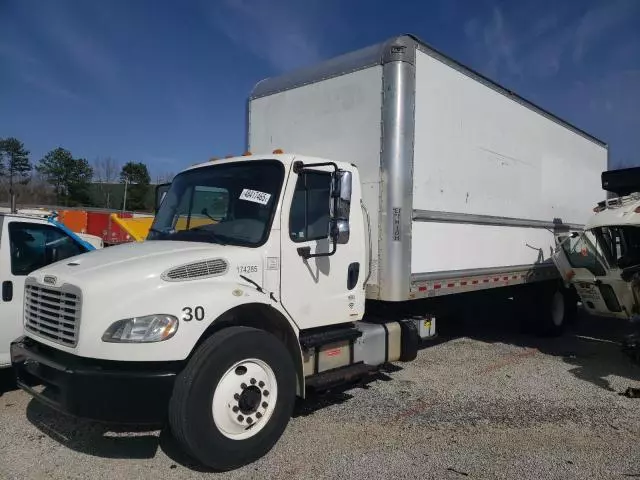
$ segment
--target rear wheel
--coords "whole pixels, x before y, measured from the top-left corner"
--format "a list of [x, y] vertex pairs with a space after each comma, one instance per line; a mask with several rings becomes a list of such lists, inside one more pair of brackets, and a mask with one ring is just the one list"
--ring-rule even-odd
[[538, 335], [547, 337], [560, 336], [565, 332], [567, 325], [573, 322], [577, 314], [577, 301], [571, 291], [554, 282], [537, 286], [529, 286], [526, 292], [520, 297], [521, 309], [526, 329]]
[[276, 337], [265, 331], [244, 327], [230, 327], [219, 332], [204, 342], [178, 377], [169, 406], [169, 420], [172, 431], [184, 450], [203, 465], [221, 471], [232, 469], [253, 462], [267, 453], [279, 439], [286, 427], [292, 413], [295, 399], [295, 372], [293, 363], [288, 351]]

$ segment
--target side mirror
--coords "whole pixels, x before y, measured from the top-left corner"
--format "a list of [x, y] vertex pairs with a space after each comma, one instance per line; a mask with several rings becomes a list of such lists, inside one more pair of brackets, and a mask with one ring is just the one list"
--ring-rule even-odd
[[349, 223], [352, 188], [352, 173], [339, 170], [332, 175], [330, 194], [330, 213], [329, 236], [336, 244], [344, 244], [348, 243], [350, 231]]
[[154, 213], [157, 214], [160, 206], [166, 195], [170, 187], [171, 183], [166, 183], [162, 184], [157, 184], [155, 191], [155, 200]]
[[349, 219], [351, 197], [352, 193], [352, 173], [350, 172], [338, 170], [332, 176], [330, 191], [331, 202], [330, 207], [330, 212], [331, 218], [340, 218]]
[[349, 240], [350, 233], [349, 222], [343, 219], [331, 219], [329, 226], [329, 237], [337, 244], [347, 244]]

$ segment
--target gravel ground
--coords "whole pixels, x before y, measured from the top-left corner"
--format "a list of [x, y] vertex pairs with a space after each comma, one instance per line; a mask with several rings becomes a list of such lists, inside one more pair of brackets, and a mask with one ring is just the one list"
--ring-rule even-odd
[[640, 477], [640, 400], [619, 395], [629, 387], [640, 387], [640, 366], [632, 365], [619, 351], [618, 340], [624, 326], [610, 320], [583, 318], [564, 338], [543, 340], [513, 332], [507, 315], [486, 325], [461, 326], [441, 337], [437, 343], [425, 347], [413, 363], [399, 364], [359, 385], [310, 399], [300, 404], [282, 439], [266, 457], [247, 467], [223, 474], [213, 474], [193, 466], [180, 452], [168, 433], [155, 431], [122, 431], [94, 423], [67, 418], [31, 400], [29, 396], [15, 389], [7, 379], [0, 393], [0, 477], [4, 479], [51, 478], [59, 479], [154, 478], [180, 479], [203, 478], [432, 478], [443, 479], [482, 478], [545, 478], [580, 479]]

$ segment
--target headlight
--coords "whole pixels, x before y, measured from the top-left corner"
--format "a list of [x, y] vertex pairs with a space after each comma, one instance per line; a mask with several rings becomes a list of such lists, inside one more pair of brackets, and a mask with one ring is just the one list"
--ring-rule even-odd
[[102, 341], [114, 343], [143, 343], [158, 342], [166, 340], [172, 337], [176, 332], [178, 328], [178, 319], [172, 315], [164, 314], [151, 315], [120, 320], [113, 323], [105, 332], [102, 337]]

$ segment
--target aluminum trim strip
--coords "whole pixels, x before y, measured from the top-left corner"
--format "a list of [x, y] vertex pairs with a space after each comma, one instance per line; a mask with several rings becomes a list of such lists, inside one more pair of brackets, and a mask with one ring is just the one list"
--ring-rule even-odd
[[498, 288], [509, 287], [559, 279], [559, 273], [552, 265], [533, 265], [514, 267], [502, 267], [490, 269], [481, 269], [453, 272], [439, 272], [419, 274], [412, 276], [411, 290], [409, 296], [409, 300], [417, 300]]
[[391, 301], [406, 300], [410, 290], [412, 218], [413, 200], [413, 172], [415, 121], [414, 115], [415, 103], [415, 66], [409, 62], [396, 61], [383, 65], [382, 139], [380, 163], [381, 185], [381, 197], [379, 229], [379, 262], [378, 279], [380, 300]]
[[515, 272], [524, 272], [550, 268], [555, 269], [555, 265], [551, 261], [539, 264], [535, 264], [511, 266], [494, 267], [486, 268], [458, 270], [450, 271], [428, 272], [417, 273], [411, 275], [411, 283], [417, 282], [438, 280], [477, 276], [489, 276]]
[[455, 223], [485, 225], [551, 229], [555, 231], [570, 230], [582, 230], [584, 225], [569, 223], [564, 223], [560, 220], [548, 221], [508, 217], [439, 211], [425, 210], [413, 210], [413, 221], [420, 222]]

